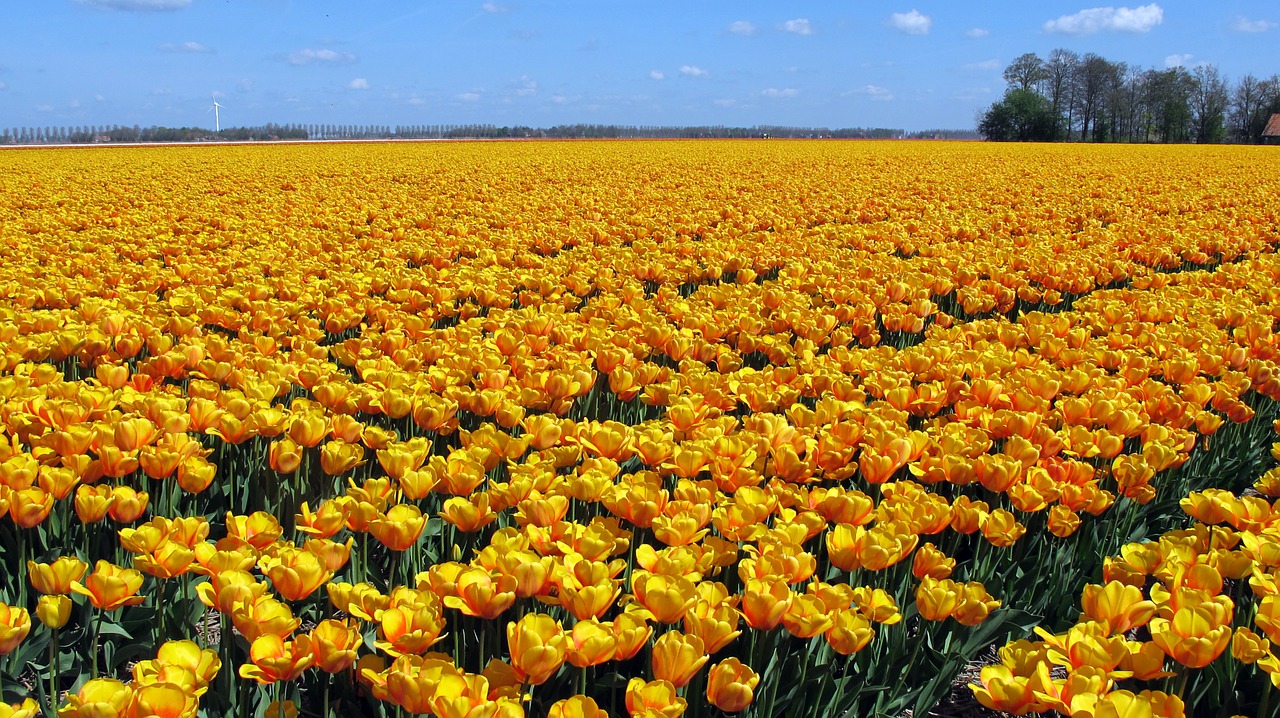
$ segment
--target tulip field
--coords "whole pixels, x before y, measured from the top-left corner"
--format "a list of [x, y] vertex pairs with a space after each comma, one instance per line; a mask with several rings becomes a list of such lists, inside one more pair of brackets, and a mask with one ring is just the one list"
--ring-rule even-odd
[[998, 714], [1118, 718], [1280, 715], [1280, 153], [1264, 147], [1031, 146], [929, 142], [663, 142], [399, 143], [7, 150], [0, 161], [0, 718], [367, 717], [921, 717], [957, 694]]

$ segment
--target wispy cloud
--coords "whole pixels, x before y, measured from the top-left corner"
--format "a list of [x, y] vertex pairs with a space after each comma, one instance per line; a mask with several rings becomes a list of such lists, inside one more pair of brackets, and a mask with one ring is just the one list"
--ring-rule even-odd
[[993, 71], [1001, 68], [1001, 64], [999, 60], [995, 59], [991, 59], [983, 61], [964, 64], [962, 69], [974, 71]]
[[799, 90], [795, 88], [767, 88], [760, 93], [765, 97], [778, 98], [788, 98], [797, 96], [799, 94]]
[[729, 24], [728, 31], [731, 33], [742, 36], [754, 36], [757, 32], [757, 27], [749, 21], [743, 20], [739, 20]]
[[496, 3], [494, 2], [486, 2], [481, 5], [481, 10], [486, 13], [493, 14], [506, 14], [512, 11], [512, 7], [509, 5]]
[[192, 41], [175, 44], [173, 43], [166, 43], [160, 46], [159, 50], [163, 52], [179, 53], [202, 54], [214, 53], [214, 49], [201, 43]]
[[478, 92], [468, 92], [457, 95], [457, 98], [465, 102], [474, 102], [479, 100], [482, 95]]
[[896, 99], [891, 91], [884, 87], [870, 84], [846, 94], [862, 95], [866, 96], [875, 101], [887, 102]]
[[655, 70], [649, 71], [649, 77], [654, 80], [665, 80], [665, 74], [660, 70]]
[[890, 26], [906, 34], [919, 35], [927, 34], [931, 30], [932, 18], [921, 13], [915, 8], [905, 13], [893, 13], [888, 20]]
[[355, 78], [348, 83], [347, 88], [353, 90], [368, 90], [370, 87], [369, 83], [366, 78]]
[[984, 28], [977, 27], [969, 29], [965, 33], [966, 36], [972, 38], [981, 38], [989, 35], [990, 31]]
[[800, 35], [812, 35], [814, 30], [810, 21], [806, 18], [796, 18], [798, 19], [788, 20], [781, 25], [784, 31]]
[[1166, 69], [1178, 68], [1187, 66], [1194, 57], [1194, 55], [1189, 53], [1179, 54], [1175, 54], [1167, 55], [1164, 61], [1164, 65]]
[[354, 62], [358, 59], [354, 53], [342, 52], [327, 48], [321, 49], [306, 48], [289, 54], [286, 59], [290, 64], [297, 65], [320, 64], [329, 64], [334, 65], [349, 64]]
[[1237, 32], [1254, 33], [1259, 33], [1268, 31], [1276, 27], [1276, 23], [1266, 20], [1251, 20], [1245, 17], [1241, 16], [1234, 21], [1231, 28]]
[[1079, 35], [1096, 33], [1102, 31], [1113, 31], [1135, 33], [1147, 33], [1162, 23], [1164, 11], [1158, 4], [1153, 3], [1134, 8], [1109, 6], [1086, 9], [1070, 15], [1064, 15], [1054, 20], [1047, 21], [1042, 27], [1046, 32]]
[[516, 96], [526, 97], [535, 96], [537, 93], [538, 83], [526, 76], [522, 76], [515, 84], [514, 89]]
[[4, 90], [7, 89], [7, 85], [4, 81], [0, 81], [0, 90]]
[[680, 68], [680, 73], [689, 77], [702, 78], [708, 77], [711, 73], [709, 71], [697, 66], [689, 65], [685, 65]]
[[76, 0], [78, 4], [101, 10], [114, 10], [132, 12], [157, 12], [178, 10], [191, 5], [191, 0]]

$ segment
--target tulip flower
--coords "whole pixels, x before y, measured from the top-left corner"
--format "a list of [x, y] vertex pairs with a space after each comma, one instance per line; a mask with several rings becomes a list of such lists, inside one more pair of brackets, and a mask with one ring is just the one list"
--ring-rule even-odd
[[6, 604], [0, 603], [0, 655], [4, 655], [13, 651], [29, 634], [31, 627], [30, 615], [26, 609], [19, 607], [13, 607]]
[[518, 621], [507, 625], [507, 636], [512, 665], [522, 681], [535, 685], [540, 685], [550, 678], [560, 667], [567, 658], [568, 640], [559, 623], [546, 614], [527, 614]]
[[412, 504], [397, 504], [389, 509], [386, 514], [369, 522], [367, 527], [370, 534], [391, 551], [405, 551], [415, 543], [425, 528], [426, 520], [418, 507]]
[[656, 679], [668, 681], [677, 688], [683, 688], [709, 659], [702, 639], [695, 635], [688, 635], [674, 629], [662, 635], [654, 644], [652, 663], [653, 674]]
[[576, 667], [585, 668], [612, 660], [615, 655], [618, 639], [608, 624], [602, 624], [594, 618], [589, 620], [577, 622], [569, 635], [569, 644], [567, 648], [567, 660]]
[[117, 680], [106, 678], [99, 678], [86, 681], [78, 692], [67, 695], [67, 705], [59, 711], [60, 718], [125, 718], [129, 715], [127, 710], [134, 698], [133, 689]]
[[83, 484], [77, 487], [74, 500], [75, 511], [82, 523], [90, 524], [104, 520], [116, 499], [111, 487], [104, 484], [90, 486]]
[[548, 718], [608, 718], [608, 713], [597, 705], [594, 699], [585, 696], [578, 695], [559, 700], [552, 704], [548, 712]]
[[516, 578], [506, 574], [495, 575], [484, 569], [468, 569], [459, 574], [456, 581], [456, 595], [444, 596], [443, 601], [445, 606], [459, 610], [467, 615], [489, 620], [494, 620], [515, 602]]
[[251, 664], [242, 665], [239, 670], [241, 678], [252, 679], [263, 685], [271, 684], [280, 681], [293, 681], [315, 661], [310, 636], [303, 634], [286, 643], [279, 635], [265, 634], [255, 638], [250, 647]]
[[736, 658], [730, 658], [713, 666], [709, 671], [706, 692], [707, 701], [721, 710], [730, 713], [740, 712], [749, 706], [754, 698], [754, 691], [760, 680], [759, 675], [749, 667], [743, 664]]
[[685, 699], [677, 695], [676, 688], [671, 682], [664, 680], [645, 681], [641, 678], [632, 678], [626, 687], [625, 704], [630, 715], [655, 715], [664, 718], [679, 718], [685, 711], [688, 705]]
[[65, 626], [71, 616], [72, 602], [70, 598], [64, 595], [42, 595], [37, 602], [36, 614], [40, 621], [47, 627], [55, 631]]
[[73, 556], [61, 556], [49, 564], [39, 563], [32, 561], [27, 561], [27, 573], [32, 586], [41, 593], [51, 595], [64, 595], [70, 593], [72, 583], [79, 580], [88, 568], [86, 563]]
[[343, 671], [355, 662], [358, 648], [363, 644], [363, 638], [354, 622], [350, 619], [343, 621], [328, 619], [321, 622], [311, 631], [310, 636], [315, 656], [315, 665], [322, 671], [328, 673], [337, 673]]
[[270, 580], [277, 593], [287, 601], [303, 601], [333, 576], [333, 571], [314, 554], [304, 550], [291, 550], [282, 552], [274, 557], [263, 557], [259, 562], [260, 567]]
[[1155, 613], [1155, 604], [1145, 599], [1140, 589], [1123, 584], [1118, 581], [1112, 581], [1103, 586], [1090, 584], [1085, 587], [1082, 593], [1082, 606], [1084, 615], [1090, 619], [1105, 622], [1112, 633], [1124, 633], [1135, 627], [1145, 625]]
[[120, 567], [100, 559], [94, 569], [82, 583], [78, 580], [71, 581], [70, 588], [72, 592], [86, 596], [94, 606], [102, 610], [113, 611], [125, 606], [141, 604], [146, 598], [136, 595], [143, 582], [142, 574], [138, 571]]
[[1228, 646], [1232, 636], [1232, 630], [1229, 622], [1225, 625], [1220, 624], [1206, 611], [1198, 607], [1178, 610], [1174, 615], [1172, 621], [1159, 617], [1151, 619], [1149, 626], [1153, 641], [1173, 659], [1191, 668], [1203, 668], [1217, 658]]
[[114, 521], [126, 524], [136, 522], [146, 511], [149, 500], [149, 495], [146, 491], [139, 492], [127, 486], [115, 486], [112, 490], [114, 500], [107, 512]]
[[379, 630], [382, 639], [374, 643], [377, 647], [390, 655], [397, 657], [406, 654], [421, 654], [441, 639], [444, 623], [437, 608], [430, 606], [418, 607], [393, 607], [381, 612]]

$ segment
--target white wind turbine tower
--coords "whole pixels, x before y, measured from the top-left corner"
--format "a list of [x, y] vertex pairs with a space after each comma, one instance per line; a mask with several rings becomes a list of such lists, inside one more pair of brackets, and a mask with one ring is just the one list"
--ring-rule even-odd
[[219, 111], [223, 106], [218, 103], [216, 99], [216, 92], [213, 96], [213, 105], [210, 109], [215, 113], [215, 133], [220, 132], [220, 122]]

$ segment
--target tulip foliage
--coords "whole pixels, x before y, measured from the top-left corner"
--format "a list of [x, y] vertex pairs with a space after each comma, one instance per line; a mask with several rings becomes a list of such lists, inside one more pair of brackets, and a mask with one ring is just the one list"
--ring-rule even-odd
[[0, 692], [0, 716], [636, 716], [925, 715], [989, 647], [1004, 646], [972, 691], [997, 710], [1087, 716], [1267, 713], [1280, 680], [1280, 478], [1275, 436], [1280, 415], [1280, 165], [1249, 148], [1011, 147], [969, 144], [618, 142], [5, 151], [0, 160], [0, 450]]

